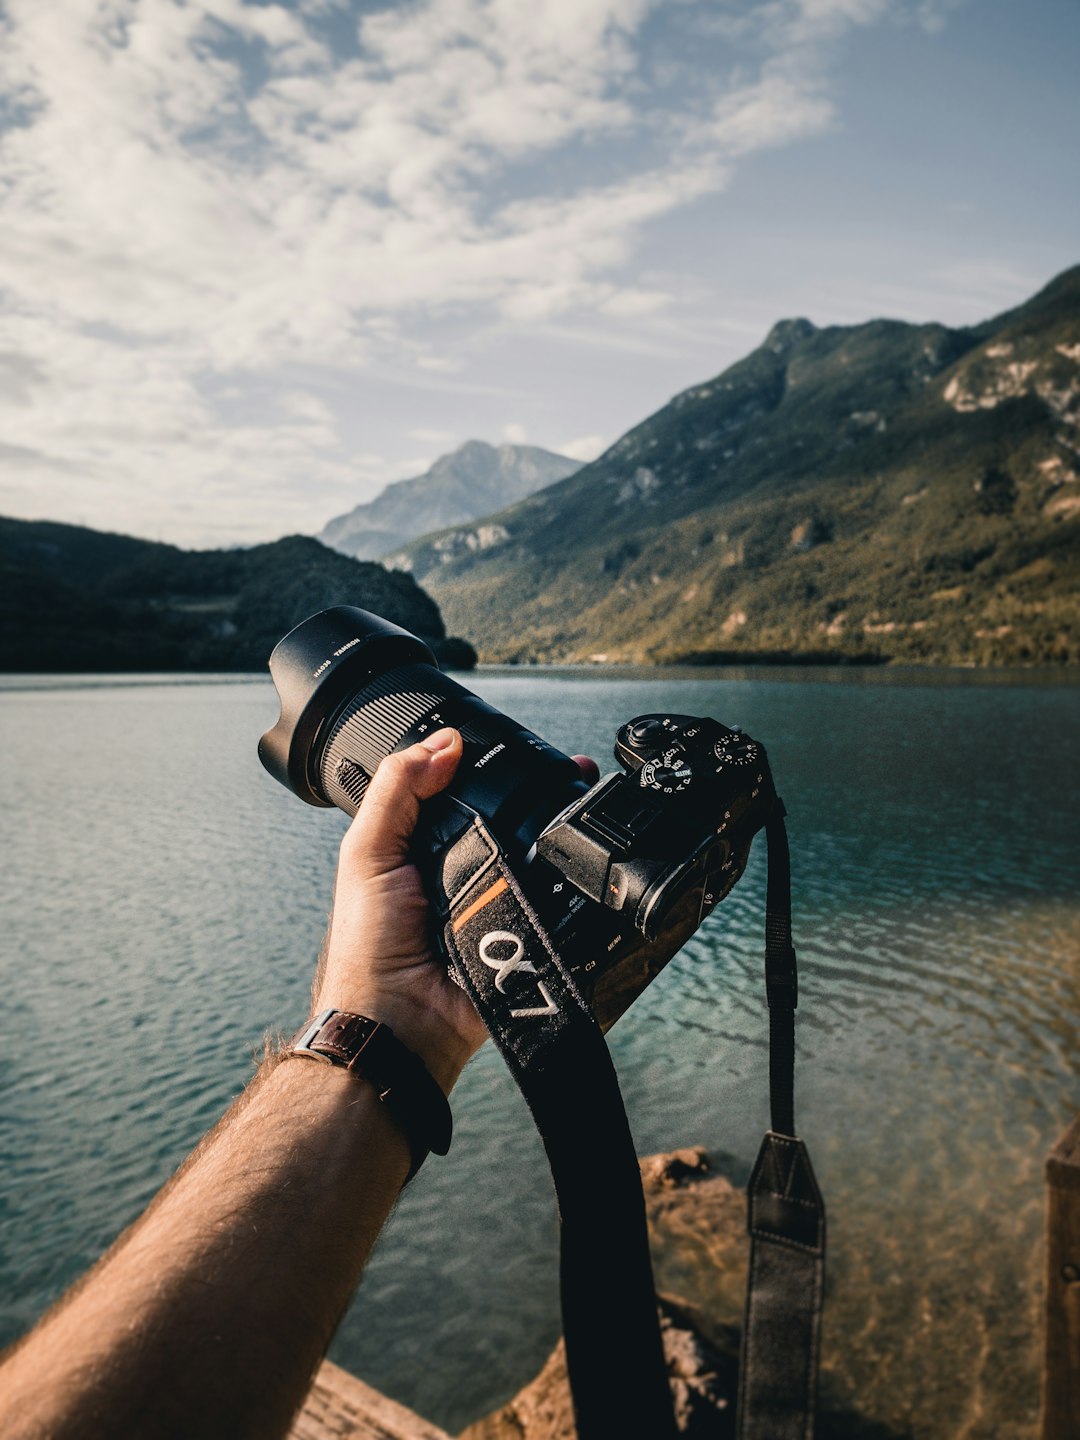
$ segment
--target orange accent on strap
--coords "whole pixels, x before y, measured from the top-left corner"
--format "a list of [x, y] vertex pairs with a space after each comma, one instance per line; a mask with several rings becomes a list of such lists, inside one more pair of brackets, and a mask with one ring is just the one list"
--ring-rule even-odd
[[509, 887], [505, 878], [500, 878], [470, 904], [453, 924], [452, 929], [455, 934], [479, 911]]

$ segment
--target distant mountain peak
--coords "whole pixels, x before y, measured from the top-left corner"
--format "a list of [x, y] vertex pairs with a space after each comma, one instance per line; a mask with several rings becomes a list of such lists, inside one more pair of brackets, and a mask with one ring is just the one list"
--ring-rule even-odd
[[809, 338], [817, 333], [817, 327], [808, 319], [804, 317], [779, 320], [770, 330], [764, 342], [765, 347], [777, 352], [791, 348], [794, 344]]
[[425, 474], [388, 485], [379, 496], [328, 522], [318, 538], [325, 544], [356, 559], [375, 559], [400, 549], [413, 539], [431, 531], [469, 523], [575, 473], [582, 463], [535, 446], [507, 444], [496, 446], [473, 438], [435, 461]]
[[513, 446], [496, 447], [485, 441], [470, 438], [432, 463], [432, 469], [441, 466], [445, 467], [459, 462], [489, 462], [504, 449], [513, 450]]

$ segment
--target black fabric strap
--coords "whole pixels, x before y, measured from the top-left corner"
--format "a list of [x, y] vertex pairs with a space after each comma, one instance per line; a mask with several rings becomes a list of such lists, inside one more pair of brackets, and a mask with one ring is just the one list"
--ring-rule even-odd
[[443, 938], [454, 976], [474, 1001], [528, 1103], [549, 1158], [559, 1206], [561, 1226], [561, 1296], [568, 1372], [579, 1440], [605, 1440], [614, 1435], [669, 1440], [676, 1432], [660, 1333], [639, 1167], [614, 1068], [600, 1029], [483, 822], [476, 816], [445, 851], [440, 872], [446, 918]]
[[739, 1440], [812, 1440], [824, 1281], [825, 1209], [806, 1147], [794, 1134], [794, 1012], [798, 1001], [796, 959], [791, 936], [790, 862], [782, 802], [766, 825], [768, 861], [765, 970], [770, 1019], [770, 1101], [772, 1128], [765, 1136], [748, 1185], [748, 1227], [752, 1243], [741, 1356], [736, 1434]]
[[[568, 1370], [579, 1440], [624, 1436], [671, 1440], [676, 1430], [660, 1336], [640, 1172], [613, 1065], [599, 1027], [480, 816], [446, 806], [434, 850], [441, 858], [435, 888], [444, 921], [444, 942], [452, 973], [475, 1003], [529, 1105], [548, 1155], [559, 1204], [561, 1224], [561, 1294]], [[811, 1440], [824, 1272], [825, 1210], [804, 1144], [793, 1136], [794, 1009], [797, 1003], [796, 957], [791, 940], [790, 864], [781, 804], [766, 825], [769, 857], [765, 971], [770, 1013], [770, 1097], [773, 1129], [766, 1135], [747, 1191], [751, 1258], [736, 1429], [740, 1440]]]
[[736, 1433], [739, 1440], [812, 1440], [824, 1275], [825, 1241], [824, 1207], [803, 1141], [769, 1132], [764, 1138], [748, 1187], [748, 1225], [752, 1241], [740, 1367], [739, 1400]]
[[765, 827], [768, 855], [765, 967], [766, 993], [770, 1017], [770, 1102], [772, 1131], [794, 1137], [794, 1014], [798, 1001], [796, 953], [792, 944], [790, 858], [783, 803], [777, 799], [776, 809]]

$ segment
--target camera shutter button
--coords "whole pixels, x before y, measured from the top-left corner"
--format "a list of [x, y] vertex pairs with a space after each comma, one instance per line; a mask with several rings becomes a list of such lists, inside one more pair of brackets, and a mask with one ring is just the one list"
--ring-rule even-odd
[[645, 748], [655, 741], [664, 731], [664, 727], [661, 721], [655, 720], [643, 720], [630, 725], [627, 732], [628, 743], [634, 748]]

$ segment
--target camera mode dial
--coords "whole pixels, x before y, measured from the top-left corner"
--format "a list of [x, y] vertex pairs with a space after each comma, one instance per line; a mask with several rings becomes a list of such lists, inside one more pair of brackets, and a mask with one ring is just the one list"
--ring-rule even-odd
[[666, 750], [657, 758], [646, 761], [639, 772], [639, 782], [642, 787], [666, 794], [673, 794], [685, 791], [693, 780], [693, 771], [685, 751], [677, 746]]

